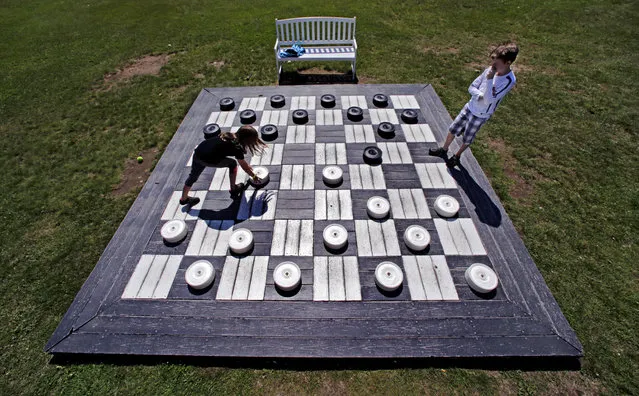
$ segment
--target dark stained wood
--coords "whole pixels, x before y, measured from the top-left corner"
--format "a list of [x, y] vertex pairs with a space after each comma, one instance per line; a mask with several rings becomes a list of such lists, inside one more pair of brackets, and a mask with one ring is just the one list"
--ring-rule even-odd
[[[452, 119], [430, 85], [330, 85], [319, 87], [253, 87], [204, 89], [198, 96], [150, 177], [45, 348], [55, 354], [99, 354], [255, 357], [369, 357], [384, 358], [502, 356], [582, 356], [582, 347], [559, 308], [470, 149], [462, 158], [463, 170], [449, 170], [461, 188], [457, 190], [424, 190], [429, 207], [441, 192], [455, 196], [462, 205], [459, 216], [472, 218], [489, 255], [485, 256], [446, 256], [461, 301], [411, 301], [407, 284], [395, 295], [384, 295], [374, 284], [374, 265], [389, 258], [358, 258], [363, 302], [312, 302], [313, 257], [270, 257], [264, 301], [217, 301], [215, 297], [225, 257], [207, 257], [216, 267], [217, 281], [204, 291], [189, 290], [183, 275], [189, 264], [203, 257], [184, 257], [166, 300], [119, 299], [142, 253], [161, 254], [181, 254], [185, 246], [163, 246], [159, 237], [160, 217], [173, 191], [180, 189], [189, 171], [185, 165], [194, 147], [202, 140], [201, 130], [212, 111], [219, 111], [218, 98], [233, 97], [238, 108], [244, 97], [281, 93], [287, 97], [285, 109], [289, 109], [291, 96], [334, 94], [341, 110], [341, 95], [365, 95], [370, 109], [375, 93], [415, 95], [421, 106], [420, 122], [428, 123], [439, 142], [443, 141]], [[313, 219], [314, 190], [279, 194], [275, 218]], [[475, 261], [494, 267], [501, 281], [497, 291], [486, 296], [474, 293], [464, 281], [464, 270]], [[302, 270], [302, 286], [295, 294], [279, 294], [272, 283], [272, 270], [281, 261], [295, 260]], [[228, 192], [210, 191], [198, 216], [203, 219], [234, 219], [240, 203], [229, 199]], [[413, 165], [382, 164], [387, 188], [422, 188]], [[255, 237], [254, 255], [269, 255], [273, 221], [245, 221], [235, 225], [251, 229]], [[444, 254], [432, 219], [424, 220], [394, 220], [402, 255], [411, 255], [400, 237], [409, 224], [421, 224], [431, 231], [431, 249], [420, 254]], [[283, 164], [314, 164], [314, 144], [285, 144]], [[339, 223], [354, 231], [354, 221], [314, 221], [314, 255], [333, 256], [322, 244], [321, 231], [329, 223]], [[316, 143], [345, 143], [342, 126], [316, 126]], [[367, 219], [361, 205], [369, 195], [387, 195], [386, 190], [352, 190], [354, 219]], [[407, 143], [414, 162], [442, 162], [426, 153], [433, 143]], [[362, 151], [368, 144], [347, 144], [348, 164], [363, 164]], [[281, 166], [270, 166], [271, 182], [267, 188], [278, 190]], [[208, 168], [197, 182], [196, 189], [207, 190], [214, 172]], [[348, 248], [337, 254], [357, 256], [356, 235], [350, 231]], [[370, 110], [364, 108], [364, 121], [351, 122], [342, 110], [344, 124], [370, 124]], [[321, 165], [315, 167], [316, 188], [331, 188], [321, 184]], [[336, 189], [350, 189], [348, 166], [343, 166], [345, 182]], [[391, 141], [406, 141], [400, 125]], [[286, 127], [280, 127], [277, 143], [285, 143]], [[310, 109], [308, 125], [314, 125], [316, 112]], [[257, 125], [263, 113], [257, 110]], [[374, 133], [378, 142], [387, 140]], [[191, 232], [196, 221], [188, 221]], [[265, 110], [272, 109], [267, 98]], [[398, 265], [402, 257], [392, 257]], [[455, 141], [450, 150], [458, 149]]]

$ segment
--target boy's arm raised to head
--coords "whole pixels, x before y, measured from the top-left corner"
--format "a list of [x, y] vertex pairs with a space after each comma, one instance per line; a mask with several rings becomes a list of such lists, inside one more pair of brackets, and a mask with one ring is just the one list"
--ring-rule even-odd
[[485, 96], [485, 92], [482, 92], [480, 89], [481, 86], [486, 77], [485, 76], [488, 70], [484, 70], [471, 84], [468, 89], [468, 91], [472, 97], [480, 97]]
[[[492, 84], [490, 84], [491, 88], [484, 97], [485, 102], [489, 104], [498, 102], [513, 88], [515, 84], [515, 80], [510, 80], [507, 86], [498, 91], [496, 86], [494, 89]], [[491, 81], [493, 80], [488, 80]]]

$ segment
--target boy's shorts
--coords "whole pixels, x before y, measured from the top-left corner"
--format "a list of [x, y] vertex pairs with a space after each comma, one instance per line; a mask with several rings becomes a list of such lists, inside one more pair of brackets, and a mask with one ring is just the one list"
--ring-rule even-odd
[[207, 163], [200, 160], [194, 156], [192, 163], [191, 171], [185, 183], [185, 186], [192, 187], [206, 167], [224, 168], [228, 168], [232, 170], [237, 167], [237, 163], [235, 159], [227, 157], [217, 163]]
[[469, 145], [473, 142], [475, 136], [481, 127], [488, 119], [475, 116], [468, 108], [468, 105], [466, 104], [449, 127], [449, 132], [456, 136], [460, 136], [463, 132], [463, 143]]

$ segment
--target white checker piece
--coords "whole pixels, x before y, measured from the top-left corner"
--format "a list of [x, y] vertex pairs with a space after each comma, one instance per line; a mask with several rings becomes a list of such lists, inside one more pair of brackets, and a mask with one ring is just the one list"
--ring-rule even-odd
[[414, 95], [390, 95], [390, 98], [395, 109], [418, 109], [420, 108], [419, 104], [416, 99]]
[[181, 255], [142, 255], [130, 279], [126, 286], [121, 298], [166, 299], [177, 272], [179, 268], [182, 257]]
[[444, 255], [438, 256], [402, 256], [402, 258], [411, 297], [412, 300], [459, 300], [451, 274]]
[[313, 284], [313, 301], [357, 301], [362, 300], [359, 277], [357, 257], [351, 256], [342, 257], [336, 256], [324, 257], [326, 256], [316, 256], [314, 259]]
[[219, 300], [263, 300], [265, 290], [269, 256], [250, 256], [239, 258], [227, 256], [222, 272], [216, 297]]

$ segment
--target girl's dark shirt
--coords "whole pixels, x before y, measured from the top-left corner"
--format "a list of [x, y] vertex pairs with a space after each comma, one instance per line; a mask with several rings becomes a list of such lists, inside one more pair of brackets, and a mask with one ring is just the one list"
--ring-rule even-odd
[[195, 150], [195, 156], [202, 161], [214, 164], [220, 162], [226, 157], [232, 156], [239, 160], [244, 160], [244, 152], [240, 145], [235, 141], [226, 141], [217, 136], [212, 138], [205, 140], [198, 145]]

